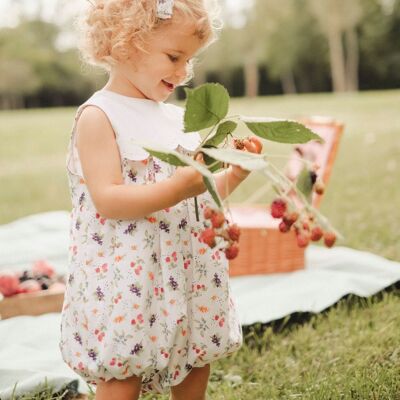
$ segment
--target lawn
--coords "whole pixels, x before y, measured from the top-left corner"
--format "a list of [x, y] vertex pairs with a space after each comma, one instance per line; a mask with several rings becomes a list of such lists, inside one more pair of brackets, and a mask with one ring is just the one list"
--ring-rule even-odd
[[[209, 396], [211, 400], [235, 399], [400, 399], [400, 289], [393, 289], [365, 300], [350, 296], [328, 311], [316, 316], [305, 315], [265, 326], [256, 325], [245, 329], [246, 344], [234, 355], [213, 365], [209, 388]], [[399, 230], [400, 212], [400, 191], [397, 186], [400, 181], [400, 91], [385, 91], [337, 95], [322, 94], [264, 97], [251, 100], [232, 99], [231, 114], [260, 115], [293, 118], [306, 115], [330, 115], [345, 123], [345, 130], [331, 179], [321, 209], [345, 238], [339, 244], [375, 253], [400, 262]], [[74, 113], [74, 108], [56, 109], [0, 112], [0, 179], [2, 189], [0, 193], [0, 223], [5, 223], [29, 214], [51, 210], [71, 209], [65, 170], [65, 155]], [[262, 183], [263, 177], [254, 174], [231, 196], [230, 202], [245, 202], [248, 195]], [[267, 142], [263, 148], [272, 155], [287, 154], [289, 148]], [[272, 196], [268, 193], [257, 202], [267, 202]]]

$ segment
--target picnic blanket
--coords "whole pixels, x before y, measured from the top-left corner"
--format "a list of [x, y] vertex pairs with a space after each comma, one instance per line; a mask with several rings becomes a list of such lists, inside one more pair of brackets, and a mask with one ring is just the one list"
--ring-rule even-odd
[[[242, 325], [248, 325], [258, 322], [270, 322], [297, 312], [320, 312], [335, 303], [344, 296], [351, 293], [363, 297], [370, 296], [400, 280], [400, 263], [394, 262], [373, 254], [344, 247], [326, 248], [313, 245], [306, 249], [306, 268], [292, 273], [235, 277], [231, 278], [231, 286]], [[45, 380], [57, 390], [61, 389], [67, 383], [74, 383], [80, 393], [88, 393], [89, 386], [68, 368], [62, 361], [58, 348], [58, 341], [60, 318], [60, 313], [51, 313], [36, 317], [22, 316], [0, 321], [0, 399], [8, 400], [17, 381], [16, 394], [26, 393]], [[65, 211], [54, 211], [25, 217], [0, 227], [0, 270], [5, 268], [24, 269], [29, 267], [33, 261], [44, 259], [53, 265], [58, 273], [67, 273], [67, 258], [69, 223], [69, 213]]]

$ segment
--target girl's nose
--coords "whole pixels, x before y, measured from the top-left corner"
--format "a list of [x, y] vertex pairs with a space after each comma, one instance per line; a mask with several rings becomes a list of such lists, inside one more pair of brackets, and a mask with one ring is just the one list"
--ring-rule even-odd
[[185, 78], [187, 74], [187, 66], [188, 65], [184, 64], [178, 68], [177, 69], [175, 73], [176, 76], [181, 80], [185, 79]]

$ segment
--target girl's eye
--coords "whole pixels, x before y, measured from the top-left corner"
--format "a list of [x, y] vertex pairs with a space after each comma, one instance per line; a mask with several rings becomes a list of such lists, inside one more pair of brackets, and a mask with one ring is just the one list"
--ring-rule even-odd
[[168, 54], [169, 59], [173, 62], [177, 62], [179, 58], [175, 56], [169, 55]]

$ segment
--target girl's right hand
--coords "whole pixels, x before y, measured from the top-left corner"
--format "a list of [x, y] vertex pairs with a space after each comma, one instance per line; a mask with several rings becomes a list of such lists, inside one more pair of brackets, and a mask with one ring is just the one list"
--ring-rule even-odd
[[[194, 168], [190, 166], [184, 166], [182, 167], [177, 167], [175, 173], [171, 176], [172, 180], [176, 183], [176, 188], [179, 192], [179, 197], [183, 200], [192, 197], [194, 197], [205, 192], [206, 191], [206, 187], [203, 180], [203, 175]], [[195, 160], [205, 165], [202, 153], [198, 153]]]

